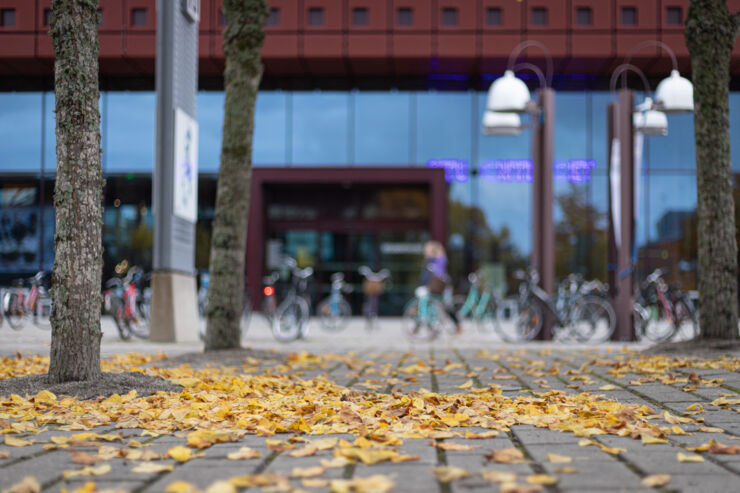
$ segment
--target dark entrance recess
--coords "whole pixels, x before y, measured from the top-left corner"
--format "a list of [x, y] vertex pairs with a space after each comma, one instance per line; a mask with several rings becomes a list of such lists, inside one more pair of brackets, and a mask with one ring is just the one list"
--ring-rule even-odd
[[362, 293], [360, 287], [361, 279], [356, 270], [362, 265], [392, 270], [393, 286], [381, 301], [381, 314], [397, 315], [411, 295], [418, 280], [421, 260], [421, 246], [428, 238], [445, 242], [447, 219], [447, 187], [442, 170], [419, 168], [254, 168], [246, 266], [249, 289], [256, 306], [261, 298], [262, 276], [277, 269], [282, 255], [292, 256], [302, 267], [311, 266], [316, 270], [311, 292], [314, 303], [329, 294], [330, 276], [336, 272], [344, 272], [346, 280], [356, 289], [348, 296], [355, 314], [361, 314]]

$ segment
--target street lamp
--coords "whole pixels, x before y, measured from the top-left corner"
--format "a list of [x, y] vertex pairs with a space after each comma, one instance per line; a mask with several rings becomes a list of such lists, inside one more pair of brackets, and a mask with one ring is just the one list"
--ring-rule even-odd
[[655, 92], [655, 107], [666, 113], [673, 113], [692, 112], [694, 108], [693, 103], [693, 85], [689, 80], [681, 76], [678, 69], [678, 64], [676, 56], [672, 49], [666, 44], [657, 40], [648, 40], [639, 44], [633, 48], [625, 61], [628, 65], [635, 53], [647, 47], [659, 47], [668, 53], [672, 62], [672, 69], [670, 75], [659, 83]]
[[[547, 48], [541, 43], [530, 39], [519, 44], [510, 54], [506, 71], [503, 76], [493, 82], [489, 88], [486, 109], [482, 122], [484, 135], [518, 135], [524, 130], [519, 114], [526, 113], [531, 114], [533, 178], [533, 212], [531, 264], [540, 274], [540, 287], [549, 294], [553, 293], [554, 272], [553, 179], [552, 165], [554, 154], [553, 146], [554, 140], [555, 91], [550, 87], [553, 69], [553, 60]], [[529, 47], [536, 47], [546, 56], [546, 75], [535, 64], [523, 63], [515, 66], [516, 60], [523, 50]], [[529, 89], [523, 81], [515, 76], [516, 70], [530, 70], [536, 74], [540, 83], [536, 102], [532, 101]], [[547, 318], [544, 322], [541, 338], [550, 339], [550, 322]]]

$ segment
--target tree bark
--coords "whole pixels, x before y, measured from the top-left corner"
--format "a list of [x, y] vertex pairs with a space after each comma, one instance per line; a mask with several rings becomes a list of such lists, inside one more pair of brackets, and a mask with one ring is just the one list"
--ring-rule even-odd
[[707, 339], [738, 339], [737, 257], [730, 146], [728, 95], [731, 52], [738, 30], [738, 17], [730, 15], [725, 0], [690, 0], [686, 24], [686, 42], [691, 56], [694, 91], [694, 114], [698, 205], [698, 265], [701, 337]]
[[54, 199], [56, 220], [55, 253], [51, 291], [53, 302], [51, 318], [52, 336], [48, 378], [51, 383], [92, 380], [100, 376], [100, 341], [102, 335], [100, 325], [101, 297], [102, 242], [101, 238], [102, 218], [101, 198], [103, 181], [100, 160], [100, 129], [98, 71], [98, 0], [53, 0], [50, 25], [55, 54], [56, 138], [57, 171]]
[[210, 258], [210, 277], [207, 310], [206, 351], [240, 347], [240, 322], [244, 299], [244, 274], [248, 211], [250, 194], [252, 142], [254, 126], [254, 115], [257, 93], [262, 74], [260, 53], [264, 38], [264, 25], [268, 12], [267, 5], [264, 0], [224, 0], [223, 11], [226, 22], [223, 45], [225, 60], [224, 82], [225, 88], [225, 102], [221, 162], [218, 176], [216, 206], [214, 216]]

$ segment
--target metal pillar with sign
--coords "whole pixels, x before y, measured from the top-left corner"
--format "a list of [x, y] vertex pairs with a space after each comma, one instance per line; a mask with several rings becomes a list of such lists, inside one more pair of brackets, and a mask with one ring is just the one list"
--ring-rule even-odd
[[153, 182], [153, 203], [155, 220], [154, 241], [154, 271], [152, 282], [151, 340], [157, 342], [193, 341], [198, 339], [198, 323], [194, 261], [195, 257], [195, 225], [197, 218], [198, 178], [198, 126], [196, 120], [199, 0], [157, 0], [157, 13], [156, 91], [157, 95], [155, 167]]

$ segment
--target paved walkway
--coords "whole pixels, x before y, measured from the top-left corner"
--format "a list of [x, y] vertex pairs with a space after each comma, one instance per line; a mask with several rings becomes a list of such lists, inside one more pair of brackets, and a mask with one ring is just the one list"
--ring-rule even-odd
[[[101, 435], [121, 433], [123, 439], [108, 444], [92, 438], [65, 449], [55, 448], [51, 437], [70, 437], [80, 431], [60, 431], [55, 425], [38, 434], [7, 432], [23, 430], [23, 423], [6, 415], [0, 398], [0, 427], [8, 437], [34, 441], [30, 446], [0, 445], [0, 491], [33, 476], [44, 491], [75, 490], [94, 480], [98, 492], [107, 488], [139, 492], [161, 492], [181, 480], [203, 491], [235, 491], [213, 487], [214, 482], [242, 476], [235, 485], [262, 484], [266, 491], [386, 491], [386, 480], [394, 483], [393, 492], [531, 491], [526, 487], [552, 492], [650, 491], [649, 483], [662, 491], [711, 492], [738, 491], [740, 480], [740, 368], [736, 358], [709, 363], [660, 357], [643, 359], [618, 345], [589, 348], [536, 343], [525, 348], [501, 345], [475, 335], [414, 348], [390, 333], [381, 337], [354, 339], [353, 343], [334, 337], [321, 346], [315, 340], [282, 348], [319, 353], [357, 351], [349, 357], [299, 358], [288, 364], [279, 360], [254, 362], [250, 375], [291, 373], [306, 381], [321, 376], [349, 390], [370, 391], [398, 398], [419, 396], [432, 403], [431, 393], [450, 395], [496, 389], [507, 402], [521, 398], [517, 413], [506, 418], [518, 423], [500, 427], [494, 437], [490, 429], [457, 427], [429, 438], [405, 438], [393, 449], [401, 456], [419, 456], [413, 461], [367, 465], [360, 461], [345, 463], [336, 460], [341, 443], [302, 458], [267, 439], [285, 440], [294, 435], [280, 434], [270, 437], [248, 434], [232, 442], [218, 443], [203, 450], [204, 456], [181, 463], [170, 458], [152, 462], [172, 467], [158, 472], [132, 472], [142, 458], [120, 456], [89, 467], [111, 466], [110, 471], [101, 475], [64, 478], [63, 471], [79, 470], [86, 466], [74, 462], [73, 451], [102, 455], [101, 446], [136, 448], [157, 457], [188, 441], [187, 433], [147, 434], [141, 429], [117, 429], [114, 423], [91, 430]], [[597, 394], [637, 409], [644, 406], [647, 421], [663, 431], [662, 437], [638, 439], [588, 430], [590, 415], [596, 416]], [[577, 406], [586, 430], [576, 434], [543, 427], [548, 421], [532, 419], [532, 424], [519, 424], [530, 416], [551, 413], [552, 396], [588, 397]], [[103, 348], [108, 354], [127, 348], [152, 352], [163, 347], [142, 343], [120, 344], [107, 337]], [[258, 459], [230, 460], [226, 456], [246, 446], [260, 453]], [[633, 418], [614, 408], [612, 432]], [[198, 345], [181, 344], [166, 346], [165, 351], [173, 354], [190, 350]], [[44, 341], [26, 341], [23, 350], [43, 349]], [[357, 435], [341, 434], [329, 436], [355, 443]], [[521, 452], [521, 460], [511, 460], [505, 453]], [[471, 408], [460, 399], [459, 414]], [[466, 439], [466, 433], [479, 434], [486, 438]], [[275, 347], [265, 339], [258, 347]], [[702, 452], [713, 441], [721, 445]]]

